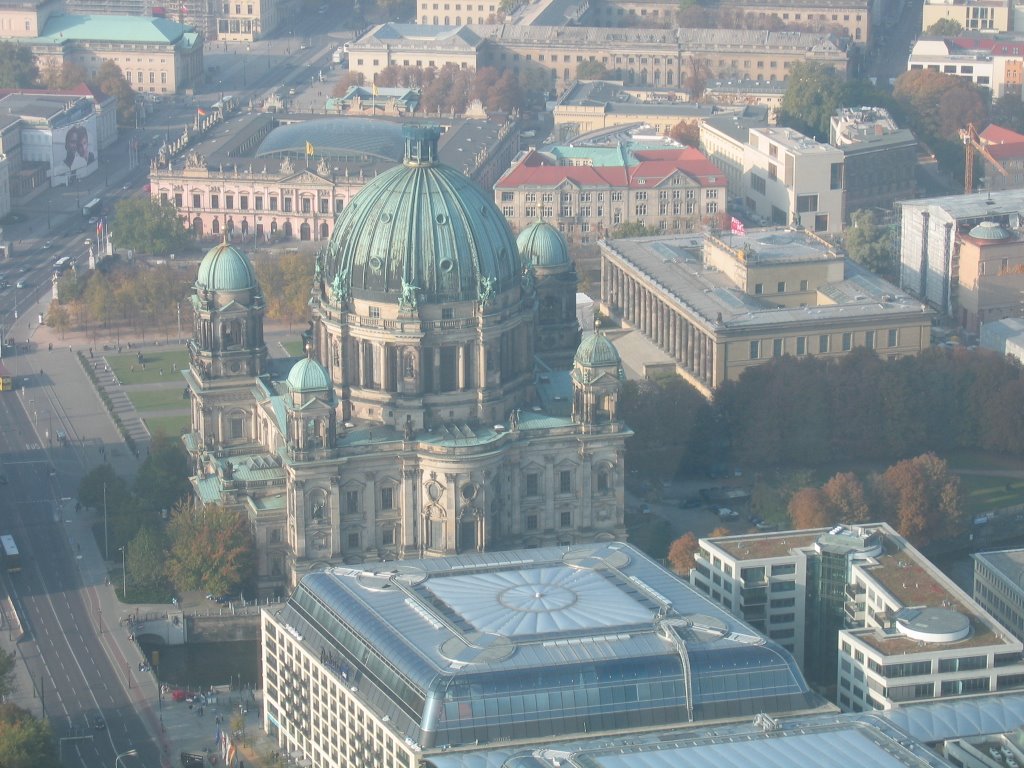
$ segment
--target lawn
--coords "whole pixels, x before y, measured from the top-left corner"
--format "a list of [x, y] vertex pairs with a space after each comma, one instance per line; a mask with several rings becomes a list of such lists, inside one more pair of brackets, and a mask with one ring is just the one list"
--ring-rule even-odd
[[1024, 480], [996, 476], [974, 475], [960, 475], [960, 487], [963, 500], [963, 507], [967, 514], [972, 516], [995, 510], [1024, 504]]
[[178, 371], [187, 366], [189, 359], [186, 351], [178, 347], [171, 348], [162, 347], [158, 348], [148, 348], [142, 351], [145, 371], [138, 361], [138, 355], [135, 351], [125, 354], [105, 356], [107, 361], [123, 385], [150, 383], [173, 380], [183, 381]]
[[283, 342], [281, 343], [285, 350], [288, 352], [289, 356], [296, 357], [300, 357], [305, 356], [305, 349], [302, 340], [297, 340], [295, 341]]
[[143, 412], [150, 411], [173, 410], [180, 410], [187, 413], [189, 409], [189, 401], [181, 397], [184, 385], [167, 389], [153, 390], [127, 391], [126, 393], [137, 411]]
[[186, 412], [179, 415], [154, 417], [144, 419], [147, 429], [154, 435], [159, 433], [168, 436], [179, 436], [183, 431], [191, 426], [190, 413]]

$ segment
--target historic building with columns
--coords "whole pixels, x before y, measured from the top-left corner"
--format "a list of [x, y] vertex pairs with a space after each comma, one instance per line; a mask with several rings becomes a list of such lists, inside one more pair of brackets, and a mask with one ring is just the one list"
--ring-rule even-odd
[[[311, 300], [312, 323], [305, 337], [307, 355], [281, 369], [268, 357], [262, 327], [265, 301], [247, 254], [226, 242], [211, 249], [200, 266], [192, 300], [195, 322], [186, 379], [192, 396], [192, 429], [184, 438], [195, 467], [193, 483], [199, 501], [236, 507], [246, 513], [257, 540], [259, 594], [283, 593], [304, 573], [331, 565], [611, 540], [623, 537], [623, 445], [629, 432], [615, 413], [622, 370], [617, 351], [603, 335], [588, 336], [574, 353], [569, 371], [537, 366], [538, 296], [551, 298], [557, 307], [574, 300], [575, 288], [549, 234], [534, 235], [524, 256], [500, 211], [467, 177], [437, 161], [438, 128], [408, 126], [404, 164], [367, 183], [338, 216], [329, 243], [318, 253]], [[570, 337], [556, 314], [552, 335], [563, 345]], [[558, 285], [568, 295], [561, 301], [554, 296]]]
[[930, 345], [931, 310], [888, 282], [853, 263], [827, 241], [808, 231], [771, 227], [721, 239], [708, 234], [685, 237], [664, 236], [601, 242], [601, 307], [604, 312], [619, 319], [624, 327], [637, 329], [676, 361], [676, 371], [709, 397], [724, 380], [737, 380], [744, 370], [783, 355], [841, 357], [858, 347], [868, 347], [889, 360], [916, 354]]

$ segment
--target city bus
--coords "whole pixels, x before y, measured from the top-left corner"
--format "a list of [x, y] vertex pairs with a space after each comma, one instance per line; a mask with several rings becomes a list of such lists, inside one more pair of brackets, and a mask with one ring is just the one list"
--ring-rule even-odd
[[0, 535], [0, 548], [2, 548], [4, 562], [6, 569], [10, 574], [21, 571], [20, 555], [13, 536], [8, 534]]
[[94, 198], [83, 207], [82, 212], [83, 217], [87, 219], [99, 216], [102, 210], [102, 202], [100, 198]]

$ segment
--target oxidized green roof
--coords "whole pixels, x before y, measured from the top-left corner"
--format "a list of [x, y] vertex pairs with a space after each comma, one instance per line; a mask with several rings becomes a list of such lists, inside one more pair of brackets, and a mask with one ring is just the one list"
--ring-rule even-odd
[[220, 243], [209, 250], [202, 260], [198, 272], [196, 285], [213, 291], [242, 291], [254, 288], [258, 285], [254, 270], [246, 254], [228, 243]]
[[566, 241], [558, 229], [545, 221], [539, 220], [530, 225], [520, 233], [517, 239], [517, 245], [522, 259], [531, 263], [537, 267], [553, 267], [562, 266], [570, 263], [568, 248]]
[[989, 240], [1004, 240], [1010, 238], [1010, 233], [996, 222], [992, 221], [983, 221], [971, 229], [968, 234], [976, 239]]
[[50, 16], [35, 43], [59, 44], [70, 40], [125, 42], [159, 44], [175, 44], [191, 29], [167, 18], [147, 16], [105, 15], [65, 15]]
[[603, 333], [596, 333], [585, 338], [579, 346], [575, 355], [575, 362], [585, 367], [620, 367], [621, 359], [616, 349]]
[[414, 305], [419, 301], [442, 302], [482, 299], [511, 287], [522, 275], [518, 252], [511, 229], [493, 201], [460, 172], [437, 163], [437, 141], [441, 130], [432, 126], [405, 126], [406, 157], [403, 165], [388, 171], [365, 186], [338, 217], [330, 242], [321, 254], [318, 267], [326, 296], [336, 302], [349, 296]]
[[307, 357], [297, 362], [291, 369], [287, 378], [287, 383], [291, 391], [303, 393], [330, 390], [332, 387], [328, 373], [324, 367], [311, 358]]

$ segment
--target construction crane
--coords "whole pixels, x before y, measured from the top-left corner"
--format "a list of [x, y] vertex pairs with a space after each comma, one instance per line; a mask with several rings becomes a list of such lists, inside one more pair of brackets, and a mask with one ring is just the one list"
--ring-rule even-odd
[[974, 171], [974, 158], [975, 152], [979, 153], [1005, 177], [1009, 177], [1009, 173], [999, 161], [995, 159], [987, 147], [983, 144], [973, 123], [968, 123], [967, 127], [958, 131], [965, 147], [965, 175], [964, 180], [965, 194], [973, 193]]

